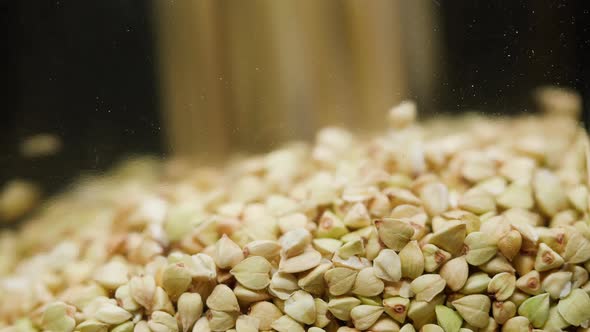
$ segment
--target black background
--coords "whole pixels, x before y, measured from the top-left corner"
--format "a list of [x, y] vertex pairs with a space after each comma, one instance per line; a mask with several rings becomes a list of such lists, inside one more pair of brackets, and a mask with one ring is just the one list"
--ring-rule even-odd
[[445, 75], [441, 80], [439, 106], [446, 109], [478, 108], [489, 112], [510, 113], [530, 109], [530, 91], [536, 87], [545, 84], [556, 84], [574, 88], [584, 95], [586, 101], [590, 99], [589, 93], [590, 85], [590, 1], [552, 1], [542, 0], [520, 1], [437, 1], [441, 10], [444, 54], [441, 62], [445, 68]]
[[[155, 67], [149, 1], [110, 0], [90, 1], [28, 1], [1, 1], [2, 42], [6, 46], [1, 87], [3, 103], [0, 130], [0, 181], [13, 177], [24, 177], [42, 183], [46, 191], [59, 189], [82, 171], [103, 170], [130, 152], [162, 152], [160, 125], [157, 110], [158, 103], [155, 74]], [[64, 142], [62, 151], [55, 156], [27, 160], [19, 157], [18, 144], [23, 138], [35, 133], [56, 133]]]
[[[0, 184], [12, 177], [30, 178], [42, 184], [46, 191], [59, 189], [82, 171], [103, 170], [130, 152], [165, 154], [158, 110], [157, 79], [155, 67], [153, 24], [150, 1], [140, 0], [61, 1], [0, 0], [2, 59], [0, 135]], [[542, 84], [555, 83], [576, 88], [589, 100], [590, 83], [590, 6], [587, 1], [473, 1], [430, 0], [434, 3], [442, 19], [441, 24], [443, 52], [439, 60], [444, 69], [441, 75], [433, 78], [438, 83], [434, 99], [428, 102], [438, 110], [460, 110], [477, 108], [487, 112], [502, 114], [530, 110], [530, 90]], [[18, 156], [18, 143], [26, 136], [42, 132], [56, 133], [66, 144], [58, 156], [26, 160]]]

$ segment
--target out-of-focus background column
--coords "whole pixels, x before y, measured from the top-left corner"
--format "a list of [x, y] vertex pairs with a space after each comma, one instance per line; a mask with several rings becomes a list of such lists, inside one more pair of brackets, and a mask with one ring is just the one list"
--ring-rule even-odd
[[353, 0], [262, 0], [244, 1], [222, 0], [167, 1], [154, 0], [163, 118], [171, 150], [174, 154], [209, 160], [223, 157], [232, 152], [248, 152], [265, 151], [288, 140], [312, 138], [318, 128], [328, 125], [342, 125], [360, 133], [381, 128], [388, 108], [409, 96], [408, 86], [419, 93], [428, 93], [428, 79], [435, 69], [436, 39], [431, 25], [435, 19], [435, 3], [427, 1]]

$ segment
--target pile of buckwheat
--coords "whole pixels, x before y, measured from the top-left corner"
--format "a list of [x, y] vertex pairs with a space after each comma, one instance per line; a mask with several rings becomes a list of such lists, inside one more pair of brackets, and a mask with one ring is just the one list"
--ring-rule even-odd
[[417, 123], [415, 104], [406, 101], [389, 111], [390, 129], [381, 136], [365, 139], [334, 127], [319, 131], [314, 145], [292, 144], [267, 154], [234, 161], [222, 169], [194, 167], [179, 161], [133, 160], [102, 176], [84, 178], [70, 190], [51, 200], [18, 230], [0, 233], [0, 332], [102, 332], [301, 331], [428, 331], [590, 331], [590, 227], [587, 162], [589, 141], [576, 120], [580, 102], [572, 95], [560, 90], [545, 90], [544, 115], [503, 118], [468, 116]]

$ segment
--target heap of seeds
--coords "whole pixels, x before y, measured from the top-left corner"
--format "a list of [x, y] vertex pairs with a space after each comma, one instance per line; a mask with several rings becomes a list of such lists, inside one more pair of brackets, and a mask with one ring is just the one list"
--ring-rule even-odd
[[588, 148], [586, 133], [577, 125], [566, 96], [543, 115], [512, 118], [485, 118], [474, 116], [417, 124], [415, 105], [407, 101], [389, 111], [390, 130], [382, 136], [363, 140], [344, 130], [331, 128], [320, 131], [314, 145], [293, 144], [271, 153], [230, 163], [225, 169], [194, 168], [177, 161], [162, 163], [152, 160], [134, 160], [100, 177], [87, 177], [70, 190], [46, 203], [41, 211], [18, 231], [4, 231], [0, 237], [0, 331], [110, 332], [293, 331], [405, 331], [590, 331], [590, 225], [587, 164]]

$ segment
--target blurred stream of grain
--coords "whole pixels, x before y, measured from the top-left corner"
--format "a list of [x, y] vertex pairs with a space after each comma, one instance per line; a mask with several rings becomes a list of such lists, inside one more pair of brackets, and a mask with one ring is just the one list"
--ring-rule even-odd
[[[317, 129], [327, 125], [340, 125], [361, 132], [382, 128], [385, 113], [389, 107], [407, 97], [418, 80], [409, 75], [425, 77], [432, 66], [432, 49], [417, 50], [423, 40], [431, 38], [429, 29], [415, 25], [430, 16], [431, 6], [424, 0], [411, 1], [370, 0], [185, 0], [181, 1], [153, 0], [159, 49], [159, 73], [161, 85], [163, 117], [166, 127], [169, 146], [174, 154], [208, 160], [217, 160], [232, 152], [251, 152], [266, 151], [288, 140], [299, 139], [311, 140]], [[419, 20], [404, 15], [410, 12], [419, 16]], [[414, 48], [411, 52], [406, 49], [408, 44]]]

